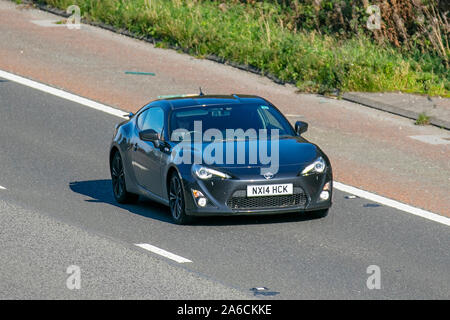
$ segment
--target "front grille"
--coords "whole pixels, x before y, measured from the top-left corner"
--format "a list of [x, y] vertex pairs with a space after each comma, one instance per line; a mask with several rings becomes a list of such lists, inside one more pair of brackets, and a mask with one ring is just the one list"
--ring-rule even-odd
[[263, 196], [251, 197], [246, 197], [246, 190], [239, 190], [234, 192], [231, 198], [227, 199], [227, 206], [233, 210], [240, 209], [262, 209], [275, 208], [298, 207], [305, 207], [307, 200], [307, 196], [303, 189], [299, 187], [294, 187], [293, 194], [291, 195]]

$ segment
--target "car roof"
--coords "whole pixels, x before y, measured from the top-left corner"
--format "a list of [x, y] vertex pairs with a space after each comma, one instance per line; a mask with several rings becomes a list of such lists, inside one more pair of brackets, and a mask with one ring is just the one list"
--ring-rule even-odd
[[268, 101], [260, 97], [251, 95], [241, 95], [234, 94], [230, 95], [200, 95], [178, 96], [164, 98], [154, 101], [166, 102], [168, 106], [172, 109], [176, 109], [180, 108], [196, 106], [205, 106], [233, 104], [240, 104], [263, 103], [267, 105]]

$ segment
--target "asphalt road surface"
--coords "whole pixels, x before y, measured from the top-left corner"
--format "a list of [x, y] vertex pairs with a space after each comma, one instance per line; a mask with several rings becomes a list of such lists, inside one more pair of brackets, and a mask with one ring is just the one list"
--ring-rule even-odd
[[[0, 189], [0, 298], [126, 298], [231, 299], [252, 298], [275, 299], [321, 298], [328, 299], [394, 299], [413, 298], [450, 299], [450, 238], [447, 226], [359, 198], [347, 199], [345, 193], [335, 191], [333, 207], [327, 217], [316, 219], [301, 213], [282, 216], [201, 218], [190, 226], [172, 225], [167, 207], [145, 200], [133, 205], [119, 205], [113, 200], [108, 165], [108, 149], [114, 126], [121, 119], [0, 78], [0, 186], [7, 189]], [[137, 247], [137, 243], [147, 243], [193, 261], [182, 264]], [[81, 274], [81, 289], [67, 289], [67, 268], [71, 265], [79, 266]], [[380, 268], [381, 289], [368, 289], [367, 282], [369, 277], [368, 268], [374, 265]], [[262, 291], [251, 290], [257, 287], [267, 287]]]

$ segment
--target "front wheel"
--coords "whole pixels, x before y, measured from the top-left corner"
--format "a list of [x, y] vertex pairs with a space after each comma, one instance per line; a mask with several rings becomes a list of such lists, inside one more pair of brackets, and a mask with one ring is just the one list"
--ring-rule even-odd
[[191, 221], [191, 217], [187, 216], [185, 212], [185, 207], [184, 194], [183, 190], [182, 183], [178, 175], [175, 172], [171, 177], [169, 187], [169, 205], [171, 214], [173, 219], [175, 223], [180, 225], [187, 224]]
[[111, 174], [113, 191], [114, 197], [118, 203], [124, 204], [127, 203], [135, 203], [138, 199], [138, 195], [127, 192], [126, 187], [125, 178], [125, 174], [122, 160], [119, 152], [116, 152], [111, 163]]

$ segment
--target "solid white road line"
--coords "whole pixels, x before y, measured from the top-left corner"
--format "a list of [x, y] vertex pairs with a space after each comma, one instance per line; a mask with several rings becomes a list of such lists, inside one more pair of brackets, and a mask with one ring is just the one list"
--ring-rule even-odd
[[357, 196], [363, 198], [406, 212], [449, 226], [450, 226], [450, 219], [446, 217], [418, 208], [396, 201], [388, 198], [371, 193], [354, 187], [343, 184], [335, 181], [333, 183], [333, 187], [341, 191], [349, 193]]
[[141, 244], [134, 244], [137, 246], [149, 251], [165, 257], [169, 259], [173, 260], [179, 263], [186, 263], [193, 262], [190, 260], [182, 257], [162, 249], [149, 244], [143, 243]]
[[[68, 93], [62, 90], [56, 89], [46, 85], [0, 70], [0, 77], [11, 81], [16, 82], [59, 97], [84, 105], [88, 107], [114, 115], [122, 118], [126, 117], [127, 113], [117, 109], [95, 102], [91, 100]], [[450, 226], [450, 219], [446, 217], [421, 209], [384, 197], [347, 185], [334, 181], [334, 187], [338, 190], [356, 195], [356, 196], [382, 204], [406, 212], [449, 226]], [[301, 117], [301, 115], [294, 115], [290, 114], [287, 116], [296, 116]]]
[[69, 93], [59, 89], [54, 88], [20, 76], [15, 75], [11, 73], [0, 70], [0, 77], [35, 89], [45, 92], [64, 99], [75, 102], [82, 105], [116, 116], [120, 117], [125, 118], [127, 114], [123, 111], [113, 108], [91, 100]]
[[6, 190], [6, 188], [2, 186], [0, 186], [0, 190]]
[[302, 115], [292, 114], [287, 114], [284, 116], [289, 117], [301, 118], [305, 116]]

